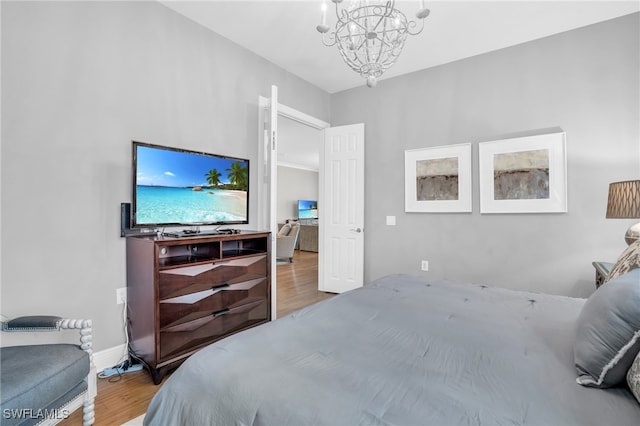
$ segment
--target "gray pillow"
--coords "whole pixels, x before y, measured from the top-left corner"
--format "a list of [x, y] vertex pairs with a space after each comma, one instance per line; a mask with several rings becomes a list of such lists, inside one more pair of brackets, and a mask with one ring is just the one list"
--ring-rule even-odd
[[609, 285], [602, 286], [592, 294], [585, 304], [577, 320], [576, 337], [574, 344], [574, 360], [579, 375], [577, 381], [580, 385], [602, 388], [614, 386], [624, 383], [626, 375], [640, 349], [640, 268], [634, 270], [613, 280]]
[[291, 230], [291, 224], [287, 223], [282, 226], [277, 235], [280, 236], [288, 236]]
[[640, 402], [640, 352], [636, 357], [632, 365], [629, 369], [627, 375], [627, 382], [630, 389], [636, 399]]

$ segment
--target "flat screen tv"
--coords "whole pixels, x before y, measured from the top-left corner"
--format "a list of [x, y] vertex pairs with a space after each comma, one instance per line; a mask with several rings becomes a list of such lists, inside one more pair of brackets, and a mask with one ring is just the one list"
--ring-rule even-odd
[[311, 200], [298, 200], [298, 219], [318, 219], [318, 210], [317, 201]]
[[133, 192], [131, 211], [132, 228], [152, 227], [247, 224], [249, 215], [249, 160], [132, 141]]

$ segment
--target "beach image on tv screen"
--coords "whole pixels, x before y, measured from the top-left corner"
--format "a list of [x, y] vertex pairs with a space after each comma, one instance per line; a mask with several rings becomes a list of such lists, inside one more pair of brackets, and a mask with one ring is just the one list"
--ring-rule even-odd
[[248, 166], [248, 161], [188, 152], [183, 152], [143, 146], [138, 146], [136, 166], [136, 224], [178, 224], [237, 223], [247, 220]]
[[314, 219], [318, 218], [318, 210], [317, 201], [305, 200], [298, 200], [298, 215], [299, 219]]

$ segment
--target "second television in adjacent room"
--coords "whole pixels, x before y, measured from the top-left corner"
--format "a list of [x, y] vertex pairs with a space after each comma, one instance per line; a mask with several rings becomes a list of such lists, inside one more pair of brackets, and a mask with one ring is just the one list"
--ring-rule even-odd
[[318, 210], [317, 201], [313, 200], [298, 200], [298, 219], [318, 219]]

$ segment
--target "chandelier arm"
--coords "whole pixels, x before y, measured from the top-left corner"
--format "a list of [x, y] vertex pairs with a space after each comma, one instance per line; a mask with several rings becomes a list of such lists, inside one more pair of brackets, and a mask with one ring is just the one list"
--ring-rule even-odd
[[385, 44], [386, 45], [388, 45], [387, 41], [386, 40], [385, 41], [386, 37], [382, 37], [380, 45], [378, 51], [378, 56], [377, 54], [378, 61], [376, 62], [380, 62], [380, 58], [381, 60], [383, 57], [382, 53], [383, 53]]
[[385, 45], [390, 46], [388, 42], [387, 41], [387, 34], [397, 30], [389, 29], [387, 27], [387, 22], [385, 19], [384, 26], [381, 31], [381, 32], [383, 36], [377, 38], [380, 42], [380, 47], [378, 55], [379, 58], [382, 52]]
[[337, 37], [335, 31], [332, 31], [329, 35], [325, 34], [321, 34], [322, 43], [327, 47], [332, 47], [336, 45], [337, 43]]
[[[338, 3], [336, 3], [336, 15], [340, 24], [345, 25], [347, 25], [350, 20], [351, 22], [351, 18], [348, 11], [344, 9], [340, 10], [338, 6]], [[336, 27], [338, 26], [337, 24]]]
[[[353, 43], [354, 36], [363, 40], [358, 44], [358, 46], [353, 46], [353, 50], [358, 51], [363, 45], [367, 39], [366, 35], [367, 31], [365, 26], [361, 25], [359, 22], [351, 20], [351, 22], [355, 24], [356, 29], [349, 25], [343, 25], [347, 30], [348, 34], [342, 37], [344, 40], [349, 39]], [[362, 33], [357, 33], [352, 30], [357, 30], [359, 27], [362, 31]]]
[[[385, 49], [383, 48], [386, 46], [391, 49], [392, 49], [392, 45], [389, 43], [387, 35], [394, 32], [399, 33], [399, 29], [394, 27], [390, 28], [391, 29], [387, 28], [387, 22], [385, 19], [385, 26], [383, 30], [384, 37], [383, 37], [379, 40], [381, 41], [378, 56], [378, 58], [382, 58], [382, 53], [383, 53]], [[386, 70], [386, 69], [382, 70], [380, 74]], [[398, 35], [396, 35], [397, 39]]]
[[381, 46], [382, 44], [387, 46], [387, 47], [391, 48], [394, 46], [387, 41], [385, 40], [382, 40]]
[[356, 51], [361, 49], [360, 48], [366, 43], [368, 39], [365, 37], [363, 37], [362, 40], [358, 46], [354, 46], [354, 50]]
[[[392, 15], [392, 11], [395, 10], [394, 5], [393, 6], [394, 1], [389, 0], [391, 1], [387, 1], [384, 7], [384, 12], [382, 12], [378, 21], [372, 29], [375, 30], [377, 29], [381, 22], [386, 21], [385, 17], [386, 18], [390, 18]], [[382, 6], [373, 6], [374, 10], [378, 8], [382, 9]]]
[[379, 17], [378, 21], [372, 28], [372, 30], [376, 30], [378, 27], [383, 21], [386, 16], [386, 13]]
[[[350, 19], [350, 22], [361, 29], [366, 35], [367, 30], [367, 26], [362, 24], [358, 21], [356, 20]], [[347, 24], [346, 22], [345, 25]], [[349, 29], [351, 29], [350, 27]]]
[[389, 0], [385, 3], [384, 10], [385, 8], [385, 12], [383, 16], [390, 17], [393, 10], [395, 10], [395, 0]]
[[364, 49], [364, 51], [367, 63], [371, 63], [372, 62], [371, 55], [371, 50], [370, 52], [371, 45], [375, 44], [374, 41], [365, 36], [362, 45], [366, 44], [366, 46]]
[[[344, 14], [344, 10], [341, 11], [339, 7], [339, 3], [338, 2], [334, 2], [335, 8], [335, 13], [339, 23], [344, 23], [346, 22], [342, 20], [341, 13]], [[338, 25], [339, 24], [336, 24], [336, 29]]]
[[413, 32], [410, 30], [414, 27], [417, 27], [418, 25], [415, 20], [408, 21], [406, 32], [410, 35], [414, 36], [419, 34], [423, 31], [424, 27], [424, 19], [421, 19], [420, 22], [421, 23], [420, 27], [417, 31]]

